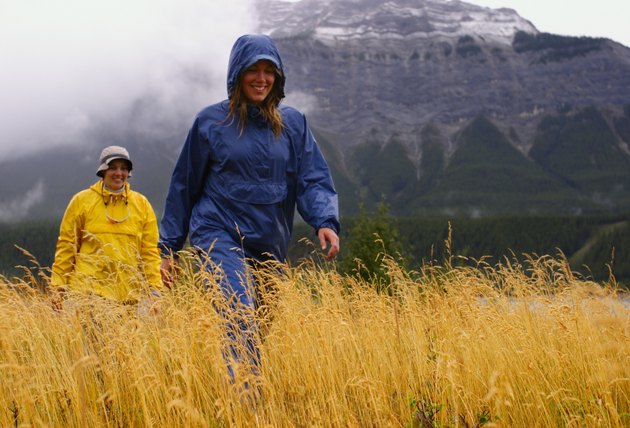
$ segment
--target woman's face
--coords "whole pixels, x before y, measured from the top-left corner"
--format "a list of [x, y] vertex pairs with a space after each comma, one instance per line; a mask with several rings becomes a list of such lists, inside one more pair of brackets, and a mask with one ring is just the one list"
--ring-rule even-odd
[[244, 96], [250, 104], [259, 105], [262, 103], [272, 90], [276, 77], [276, 69], [273, 63], [267, 60], [261, 60], [246, 69], [242, 74], [241, 80], [242, 90]]
[[120, 159], [115, 159], [109, 163], [109, 168], [104, 171], [103, 177], [104, 185], [108, 188], [112, 190], [118, 190], [122, 188], [125, 184], [129, 175], [129, 167], [128, 163], [124, 160]]

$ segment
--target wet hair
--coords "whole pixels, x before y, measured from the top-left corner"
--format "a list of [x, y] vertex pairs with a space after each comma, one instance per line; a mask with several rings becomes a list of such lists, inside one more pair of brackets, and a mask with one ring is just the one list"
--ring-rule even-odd
[[[275, 137], [279, 137], [284, 126], [280, 112], [278, 107], [282, 98], [280, 71], [275, 67], [276, 78], [272, 89], [268, 95], [259, 106], [261, 113], [270, 124]], [[248, 103], [242, 89], [242, 71], [235, 84], [230, 98], [228, 116], [227, 118], [233, 120], [237, 117], [241, 135], [247, 123], [248, 115]]]

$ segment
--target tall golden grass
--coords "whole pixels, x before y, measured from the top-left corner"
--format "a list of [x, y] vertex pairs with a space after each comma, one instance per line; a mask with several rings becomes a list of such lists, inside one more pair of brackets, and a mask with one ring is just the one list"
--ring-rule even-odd
[[241, 366], [232, 382], [222, 355], [224, 321], [217, 315], [217, 294], [204, 288], [213, 281], [192, 262], [183, 264], [177, 287], [160, 298], [156, 313], [86, 295], [68, 293], [62, 310], [52, 309], [50, 293], [39, 289], [42, 282], [36, 275], [0, 280], [0, 426], [112, 427], [216, 427], [220, 426], [327, 427], [630, 427], [630, 310], [614, 283], [599, 285], [573, 275], [563, 257], [532, 257], [526, 265], [506, 261], [500, 265], [453, 266], [450, 261], [409, 273], [388, 257], [383, 260], [389, 275], [381, 286], [308, 263], [295, 267], [262, 269], [256, 274], [269, 291], [259, 314], [262, 335], [260, 373]]

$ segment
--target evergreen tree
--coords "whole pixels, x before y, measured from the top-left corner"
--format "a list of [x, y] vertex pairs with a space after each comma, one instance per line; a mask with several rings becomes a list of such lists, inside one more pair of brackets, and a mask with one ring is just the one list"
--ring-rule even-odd
[[372, 280], [381, 291], [389, 291], [388, 277], [383, 262], [385, 257], [400, 258], [402, 249], [397, 225], [394, 219], [389, 216], [389, 208], [382, 197], [375, 215], [369, 215], [362, 203], [359, 208], [359, 213], [345, 240], [344, 250], [339, 265], [340, 271], [346, 274], [359, 276], [367, 280]]

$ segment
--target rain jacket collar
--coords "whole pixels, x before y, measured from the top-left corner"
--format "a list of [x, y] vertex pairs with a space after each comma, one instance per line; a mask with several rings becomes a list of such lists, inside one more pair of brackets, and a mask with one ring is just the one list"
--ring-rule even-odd
[[125, 188], [123, 192], [115, 193], [108, 190], [104, 185], [103, 180], [99, 180], [93, 184], [90, 189], [100, 195], [101, 195], [103, 201], [107, 206], [109, 203], [121, 201], [127, 203], [130, 190], [130, 186], [128, 182], [125, 183]]
[[274, 63], [280, 72], [281, 76], [279, 78], [280, 98], [284, 97], [285, 76], [282, 62], [279, 52], [275, 43], [268, 35], [244, 35], [238, 38], [235, 43], [230, 54], [228, 69], [227, 85], [228, 97], [231, 97], [235, 86], [242, 71], [261, 60], [268, 60]]

